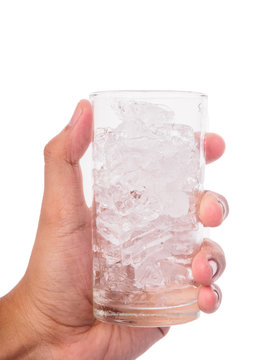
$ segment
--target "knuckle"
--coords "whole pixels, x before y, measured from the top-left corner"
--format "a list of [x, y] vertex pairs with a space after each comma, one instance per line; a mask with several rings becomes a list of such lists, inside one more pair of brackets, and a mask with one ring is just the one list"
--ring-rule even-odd
[[55, 154], [55, 152], [54, 139], [50, 140], [45, 146], [43, 152], [45, 162], [46, 162], [53, 158]]
[[224, 254], [223, 250], [219, 244], [212, 240], [208, 238], [204, 238], [204, 239], [201, 246], [201, 250], [202, 250], [207, 253], [207, 252], [216, 254], [217, 253]]
[[68, 148], [65, 139], [64, 139], [58, 135], [52, 139], [45, 145], [43, 153], [44, 155], [44, 159], [45, 163], [49, 162], [53, 160], [66, 160], [67, 162], [68, 156]]
[[43, 152], [45, 164], [54, 161], [63, 161], [68, 164], [71, 165], [77, 165], [77, 162], [71, 160], [72, 154], [70, 148], [69, 140], [68, 136], [67, 138], [65, 133], [61, 133], [55, 137], [48, 142], [45, 146]]

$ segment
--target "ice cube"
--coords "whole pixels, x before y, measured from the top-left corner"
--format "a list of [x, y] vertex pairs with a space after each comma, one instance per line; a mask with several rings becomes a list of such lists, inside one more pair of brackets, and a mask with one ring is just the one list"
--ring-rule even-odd
[[173, 111], [162, 105], [139, 100], [135, 101], [128, 99], [116, 99], [113, 107], [120, 121], [119, 125], [113, 129], [97, 129], [95, 134], [94, 151], [94, 191], [96, 203], [96, 234], [94, 234], [94, 251], [99, 260], [95, 262], [95, 274], [101, 287], [109, 286], [107, 290], [120, 291], [142, 289], [147, 290], [167, 286], [173, 283], [178, 286], [191, 279], [189, 271], [192, 256], [197, 248], [200, 237], [196, 213], [196, 198], [202, 175], [200, 171], [200, 153], [193, 129], [186, 125], [177, 123]]
[[174, 113], [169, 107], [159, 104], [154, 104], [154, 103], [137, 100], [136, 101], [128, 99], [122, 100], [124, 99], [117, 100], [117, 98], [112, 107], [116, 113], [123, 121], [129, 120], [136, 120], [141, 122], [149, 126], [153, 124], [157, 127], [157, 124], [162, 124], [171, 121], [174, 117]]

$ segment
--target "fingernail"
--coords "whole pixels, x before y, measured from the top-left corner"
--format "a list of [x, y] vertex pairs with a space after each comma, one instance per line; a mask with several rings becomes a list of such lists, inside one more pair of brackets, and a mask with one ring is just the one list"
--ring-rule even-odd
[[216, 309], [219, 308], [220, 305], [222, 300], [222, 293], [216, 289], [215, 285], [212, 285], [212, 289], [216, 297]]
[[218, 195], [217, 198], [217, 200], [221, 207], [223, 212], [223, 220], [225, 220], [228, 215], [229, 212], [229, 208], [228, 203], [226, 199], [220, 195]]
[[211, 266], [212, 270], [212, 277], [213, 279], [216, 275], [218, 271], [218, 265], [216, 261], [212, 259], [208, 261], [210, 266]]
[[219, 292], [218, 294], [217, 290], [213, 290], [214, 294], [215, 294], [217, 299], [217, 304], [219, 301]]
[[80, 101], [77, 106], [69, 123], [69, 126], [74, 126], [80, 117], [82, 113], [82, 107]]

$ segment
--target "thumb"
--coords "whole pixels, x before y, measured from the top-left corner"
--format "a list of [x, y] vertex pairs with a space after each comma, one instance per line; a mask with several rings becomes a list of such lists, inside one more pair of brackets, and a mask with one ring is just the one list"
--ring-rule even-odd
[[55, 137], [46, 145], [44, 150], [45, 168], [45, 181], [44, 194], [41, 212], [50, 223], [62, 219], [66, 219], [68, 215], [74, 214], [74, 209], [85, 204], [82, 182], [82, 178], [79, 161], [85, 152], [91, 141], [93, 128], [92, 124], [93, 120], [92, 112], [92, 108], [90, 104], [87, 100], [81, 100], [78, 104], [72, 117], [69, 123], [62, 132]]

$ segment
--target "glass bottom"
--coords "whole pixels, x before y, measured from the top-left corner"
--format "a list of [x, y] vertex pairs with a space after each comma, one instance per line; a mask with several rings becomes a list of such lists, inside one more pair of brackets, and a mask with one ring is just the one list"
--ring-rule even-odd
[[198, 318], [200, 313], [196, 300], [194, 303], [186, 305], [177, 306], [162, 308], [127, 308], [102, 306], [94, 303], [94, 315], [96, 319], [103, 322], [136, 327], [163, 327], [186, 323], [194, 320]]

